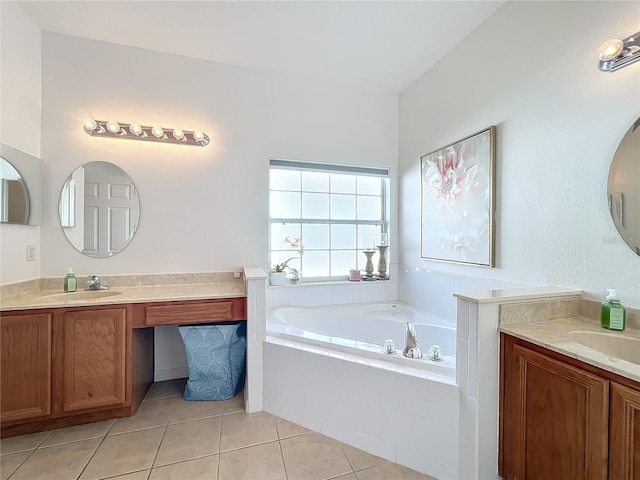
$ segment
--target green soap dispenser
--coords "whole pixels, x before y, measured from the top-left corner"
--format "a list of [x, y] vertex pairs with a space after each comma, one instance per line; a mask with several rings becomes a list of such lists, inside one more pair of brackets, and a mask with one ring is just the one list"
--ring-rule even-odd
[[601, 307], [601, 324], [603, 328], [619, 331], [623, 331], [626, 326], [626, 313], [625, 309], [621, 304], [617, 296], [617, 291], [614, 289], [608, 289], [608, 294], [606, 298], [606, 302], [603, 303]]
[[77, 289], [77, 279], [74, 273], [72, 268], [69, 268], [67, 274], [64, 279], [64, 291], [67, 292], [75, 292]]

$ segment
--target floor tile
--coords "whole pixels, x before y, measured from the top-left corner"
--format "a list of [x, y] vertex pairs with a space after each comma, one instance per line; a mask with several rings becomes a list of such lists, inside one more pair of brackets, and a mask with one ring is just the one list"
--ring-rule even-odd
[[387, 480], [391, 479], [398, 480], [437, 480], [432, 477], [428, 476], [394, 463], [387, 462], [380, 465], [367, 469], [355, 472], [358, 480]]
[[89, 461], [101, 442], [101, 439], [92, 439], [84, 441], [49, 447], [36, 450], [16, 471], [11, 478], [11, 480], [76, 480]]
[[107, 436], [102, 443], [80, 477], [81, 480], [93, 480], [151, 468], [153, 462], [164, 433], [165, 427], [156, 428], [132, 432], [114, 436]]
[[182, 379], [177, 379], [153, 383], [146, 395], [144, 401], [152, 400], [170, 397], [181, 397], [183, 394], [187, 378], [180, 378]]
[[151, 470], [144, 470], [140, 471], [131, 473], [108, 478], [108, 480], [147, 480]]
[[317, 480], [335, 477], [352, 472], [352, 469], [342, 449], [343, 444], [317, 433], [311, 433], [280, 440], [287, 473], [289, 480]]
[[279, 443], [278, 441], [268, 443], [240, 449], [220, 454], [219, 480], [287, 480]]
[[181, 398], [176, 398], [174, 406], [168, 423], [175, 423], [189, 421], [223, 415], [224, 401], [187, 401]]
[[210, 418], [175, 424], [167, 426], [166, 431], [154, 463], [154, 467], [179, 462], [213, 454], [217, 454], [219, 452], [222, 417], [213, 417]]
[[40, 444], [40, 448], [67, 443], [95, 438], [103, 438], [116, 421], [115, 419], [106, 421], [92, 423], [53, 430], [49, 436]]
[[3, 455], [36, 449], [51, 432], [49, 431], [6, 438], [0, 440], [0, 453]]
[[245, 412], [245, 401], [243, 392], [241, 392], [231, 399], [223, 401], [223, 413], [228, 414], [226, 413], [230, 413]]
[[218, 464], [218, 454], [183, 462], [155, 468], [151, 472], [149, 480], [217, 480]]
[[31, 453], [31, 451], [22, 452], [13, 454], [3, 455], [0, 459], [0, 480], [7, 480], [24, 461]]
[[[357, 480], [357, 478], [355, 474], [353, 473], [348, 473], [350, 474], [342, 475], [337, 477], [333, 477], [332, 479], [329, 480]], [[392, 479], [387, 479], [390, 480]]]
[[302, 434], [309, 433], [309, 430], [301, 426], [278, 417], [276, 417], [276, 424], [278, 435], [280, 439], [286, 438]]
[[268, 442], [273, 441], [278, 439], [276, 427], [275, 417], [265, 412], [249, 413], [236, 413], [222, 416], [222, 432], [220, 450], [221, 452]]
[[135, 416], [118, 419], [109, 432], [109, 436], [133, 431], [163, 426], [167, 424], [174, 404], [176, 401], [176, 397], [154, 400], [142, 403]]
[[343, 450], [353, 470], [355, 471], [374, 466], [386, 462], [386, 460], [350, 446], [348, 445], [343, 445]]

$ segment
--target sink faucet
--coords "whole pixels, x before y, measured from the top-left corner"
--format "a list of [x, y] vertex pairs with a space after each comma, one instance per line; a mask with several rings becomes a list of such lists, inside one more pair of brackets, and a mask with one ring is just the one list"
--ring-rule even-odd
[[88, 280], [86, 285], [85, 290], [89, 291], [92, 290], [105, 290], [109, 289], [109, 287], [104, 285], [101, 285], [100, 281], [100, 277], [95, 275], [91, 275], [87, 278], [90, 280]]
[[406, 335], [406, 345], [403, 354], [405, 357], [412, 358], [422, 358], [422, 354], [418, 346], [415, 329], [413, 322], [406, 322], [406, 327], [405, 331]]

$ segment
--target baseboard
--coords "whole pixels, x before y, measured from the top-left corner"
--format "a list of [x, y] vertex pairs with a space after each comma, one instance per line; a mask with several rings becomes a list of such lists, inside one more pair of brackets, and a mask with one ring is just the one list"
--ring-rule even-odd
[[175, 379], [186, 378], [189, 376], [188, 369], [185, 365], [184, 367], [176, 367], [168, 369], [158, 370], [154, 370], [154, 382], [158, 382], [163, 381]]

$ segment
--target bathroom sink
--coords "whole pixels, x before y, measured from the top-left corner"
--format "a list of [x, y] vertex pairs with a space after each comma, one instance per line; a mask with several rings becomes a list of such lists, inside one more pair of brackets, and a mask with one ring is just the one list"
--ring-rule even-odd
[[573, 331], [571, 334], [572, 338], [578, 343], [609, 356], [618, 358], [633, 363], [640, 364], [640, 339], [611, 333], [599, 332]]
[[61, 293], [46, 295], [39, 297], [40, 301], [54, 302], [57, 301], [81, 301], [99, 299], [120, 295], [122, 292], [107, 290], [97, 290], [93, 291], [84, 291], [65, 293]]

